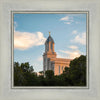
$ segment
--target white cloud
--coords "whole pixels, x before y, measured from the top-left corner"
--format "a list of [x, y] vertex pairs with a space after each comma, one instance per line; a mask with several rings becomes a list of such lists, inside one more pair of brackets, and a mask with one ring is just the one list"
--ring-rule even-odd
[[70, 40], [75, 43], [79, 43], [83, 45], [86, 45], [86, 32], [85, 32], [81, 34], [76, 36], [73, 40]]
[[68, 21], [69, 20], [69, 16], [67, 16], [62, 18], [59, 20]]
[[65, 24], [71, 24], [73, 21], [73, 17], [69, 16], [66, 16], [62, 18], [59, 20], [64, 21]]
[[68, 24], [72, 24], [69, 22], [65, 23]]
[[71, 24], [71, 22], [63, 22], [66, 24]]
[[81, 23], [73, 19], [76, 17], [80, 17], [79, 16], [78, 14], [74, 15], [76, 14], [70, 14], [72, 15], [68, 15], [66, 16], [61, 18], [61, 19], [59, 20], [64, 21], [65, 24], [71, 24], [73, 21], [76, 25], [77, 24]]
[[78, 50], [72, 51], [68, 51], [60, 50], [60, 52], [64, 53], [64, 56], [62, 57], [66, 58], [73, 59], [80, 56], [82, 53]]
[[34, 33], [24, 32], [14, 31], [14, 48], [18, 49], [23, 50], [27, 49], [33, 46], [36, 46], [43, 45], [46, 39], [43, 35], [43, 33], [42, 32], [38, 32]]
[[73, 45], [72, 45], [70, 46], [69, 47], [69, 48], [74, 49], [78, 49], [78, 47]]
[[77, 34], [77, 30], [74, 30], [73, 32], [72, 30], [72, 34]]

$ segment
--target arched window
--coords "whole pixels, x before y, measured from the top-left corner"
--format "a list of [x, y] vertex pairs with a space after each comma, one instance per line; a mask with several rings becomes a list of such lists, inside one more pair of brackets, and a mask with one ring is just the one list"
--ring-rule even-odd
[[62, 72], [63, 70], [63, 65], [62, 67]]
[[60, 64], [59, 66], [59, 75], [60, 73]]
[[52, 42], [51, 44], [51, 51], [52, 49]]

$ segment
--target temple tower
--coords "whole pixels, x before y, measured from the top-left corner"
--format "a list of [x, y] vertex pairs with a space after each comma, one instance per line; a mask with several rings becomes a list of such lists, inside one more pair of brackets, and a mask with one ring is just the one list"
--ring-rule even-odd
[[54, 49], [54, 44], [55, 44], [53, 39], [50, 34], [50, 33], [49, 31], [49, 36], [46, 41], [45, 44], [45, 53], [43, 55], [43, 68], [44, 72], [47, 70], [53, 70], [54, 72], [54, 66], [52, 65], [50, 65], [49, 60], [51, 58], [56, 58], [56, 53]]

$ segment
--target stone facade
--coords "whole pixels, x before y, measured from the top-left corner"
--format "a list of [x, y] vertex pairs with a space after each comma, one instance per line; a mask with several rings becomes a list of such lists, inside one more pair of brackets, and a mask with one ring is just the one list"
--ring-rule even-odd
[[50, 35], [49, 33], [49, 36], [46, 41], [45, 44], [45, 53], [43, 55], [43, 70], [45, 74], [45, 71], [49, 70], [53, 70], [55, 75], [60, 75], [63, 71], [65, 67], [69, 67], [69, 66], [71, 59], [70, 59], [56, 58], [57, 55], [54, 49], [54, 43], [55, 45], [54, 41]]

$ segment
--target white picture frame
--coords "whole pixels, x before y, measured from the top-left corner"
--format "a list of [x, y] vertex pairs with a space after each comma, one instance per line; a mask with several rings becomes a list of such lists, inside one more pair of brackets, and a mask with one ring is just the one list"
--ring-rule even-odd
[[[64, 0], [60, 1], [60, 0], [49, 1], [34, 0], [29, 2], [29, 1], [22, 0], [18, 1], [14, 1], [10, 0], [6, 1], [5, 0], [1, 0], [0, 9], [1, 10], [0, 15], [1, 16], [0, 21], [0, 37], [1, 43], [0, 47], [1, 49], [0, 53], [1, 57], [0, 62], [0, 81], [1, 79], [0, 86], [0, 98], [3, 100], [11, 100], [11, 99], [15, 100], [17, 99], [22, 100], [26, 99], [33, 100], [57, 100], [67, 100], [65, 99], [74, 100], [72, 99], [81, 100], [99, 100], [100, 98], [100, 79], [98, 76], [100, 75], [99, 70], [99, 62], [100, 56], [98, 56], [100, 52], [99, 44], [100, 41], [99, 36], [100, 38], [99, 29], [99, 16], [100, 18], [99, 9], [100, 9], [99, 4], [100, 3], [99, 0], [94, 1], [88, 0], [89, 1], [83, 0], [74, 2], [74, 0]], [[12, 74], [11, 76], [12, 56], [12, 47], [11, 38], [12, 40], [11, 33], [11, 11], [27, 11], [25, 10], [30, 11], [74, 11], [88, 11], [89, 13], [89, 40], [88, 51], [89, 55], [88, 59], [89, 67], [89, 87], [86, 89], [83, 88], [71, 89], [66, 88], [68, 89], [53, 88], [49, 89], [47, 88], [43, 89], [37, 88], [32, 89], [16, 88], [12, 88], [11, 82]]]
[[[69, 89], [83, 89], [81, 88], [85, 89], [88, 89], [89, 87], [89, 71], [88, 56], [89, 56], [88, 51], [88, 38], [89, 30], [88, 32], [89, 28], [89, 12], [87, 11], [34, 11], [36, 12], [32, 11], [11, 11], [11, 34], [12, 40], [11, 38], [12, 51], [11, 49], [12, 53], [11, 56], [13, 57], [11, 59], [12, 63], [11, 61], [12, 65], [11, 78], [12, 83], [11, 84], [11, 88], [18, 89], [54, 89], [52, 88], [59, 89], [66, 89], [64, 88]], [[86, 86], [14, 86], [14, 14], [86, 14], [86, 67], [87, 65], [86, 70]]]

